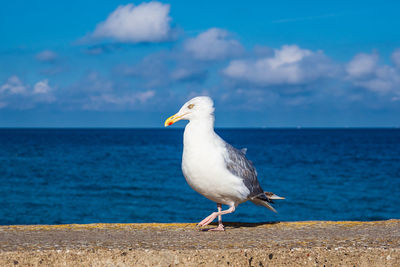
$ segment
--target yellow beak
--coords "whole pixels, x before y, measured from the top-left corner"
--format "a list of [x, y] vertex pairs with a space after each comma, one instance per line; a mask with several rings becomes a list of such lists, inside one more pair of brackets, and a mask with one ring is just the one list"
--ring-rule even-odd
[[180, 120], [181, 120], [181, 119], [185, 114], [178, 116], [176, 115], [178, 114], [176, 114], [172, 116], [167, 119], [164, 124], [165, 127], [169, 126]]

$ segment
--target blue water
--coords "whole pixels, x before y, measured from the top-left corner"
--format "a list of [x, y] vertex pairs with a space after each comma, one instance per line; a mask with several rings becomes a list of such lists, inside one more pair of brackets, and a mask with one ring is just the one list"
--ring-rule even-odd
[[[216, 205], [195, 192], [187, 185], [180, 168], [183, 130], [176, 129], [0, 129], [0, 224], [52, 224], [108, 222], [197, 222], [216, 209]], [[275, 214], [263, 207], [256, 206], [250, 202], [241, 204], [234, 214], [224, 216], [225, 221], [251, 222], [309, 220], [374, 220], [400, 218], [400, 130], [391, 129], [219, 129], [218, 134], [237, 148], [248, 147], [247, 157], [253, 161], [258, 171], [261, 184], [265, 190], [274, 192], [287, 198], [274, 205], [279, 213]]]

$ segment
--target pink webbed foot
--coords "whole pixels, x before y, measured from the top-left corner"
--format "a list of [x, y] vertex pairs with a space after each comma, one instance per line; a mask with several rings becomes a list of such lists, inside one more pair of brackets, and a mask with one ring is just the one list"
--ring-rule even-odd
[[221, 224], [219, 224], [218, 227], [214, 228], [211, 228], [207, 230], [209, 231], [225, 231], [225, 229], [223, 225]]
[[235, 210], [235, 206], [233, 205], [228, 209], [223, 211], [221, 210], [221, 206], [223, 206], [219, 203], [217, 204], [218, 212], [214, 212], [196, 225], [201, 227], [210, 224], [217, 216], [219, 220], [218, 221], [219, 225], [216, 229], [215, 227], [215, 231], [223, 231], [224, 229], [224, 225], [223, 227], [222, 222], [221, 215], [222, 215], [234, 212]]

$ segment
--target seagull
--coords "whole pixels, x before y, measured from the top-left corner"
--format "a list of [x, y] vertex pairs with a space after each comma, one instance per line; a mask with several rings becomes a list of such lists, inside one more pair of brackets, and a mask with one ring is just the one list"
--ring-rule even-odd
[[[165, 122], [165, 127], [169, 126], [180, 120], [188, 120], [184, 133], [184, 145], [181, 165], [183, 174], [187, 182], [191, 188], [208, 199], [217, 203], [217, 212], [212, 213], [198, 224], [201, 228], [211, 223], [214, 219], [218, 217], [218, 227], [208, 230], [219, 231], [225, 231], [221, 216], [227, 214], [234, 212], [237, 206], [242, 203], [249, 200], [258, 205], [262, 205], [275, 212], [277, 211], [271, 205], [275, 199], [285, 199], [271, 192], [265, 192], [261, 187], [257, 178], [257, 172], [251, 161], [245, 157], [246, 149], [238, 150], [226, 142], [218, 135], [214, 132], [214, 104], [212, 99], [207, 96], [198, 96], [186, 102], [176, 114], [168, 118]], [[222, 204], [229, 206], [227, 210], [222, 210]]]

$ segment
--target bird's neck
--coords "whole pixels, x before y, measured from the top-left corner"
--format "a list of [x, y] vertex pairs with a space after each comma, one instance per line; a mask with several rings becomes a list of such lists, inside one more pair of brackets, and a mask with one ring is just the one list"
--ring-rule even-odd
[[191, 142], [207, 141], [214, 137], [215, 134], [214, 129], [214, 116], [208, 116], [210, 117], [205, 117], [201, 118], [191, 119], [185, 128], [184, 139], [184, 143], [185, 145], [190, 143]]

